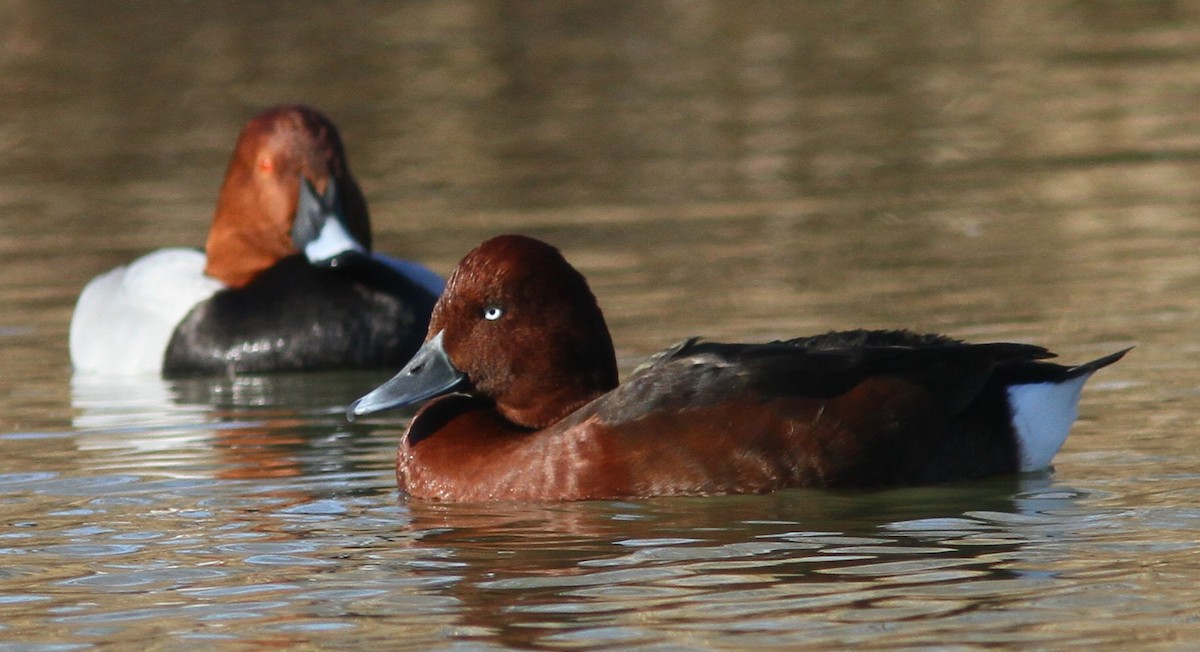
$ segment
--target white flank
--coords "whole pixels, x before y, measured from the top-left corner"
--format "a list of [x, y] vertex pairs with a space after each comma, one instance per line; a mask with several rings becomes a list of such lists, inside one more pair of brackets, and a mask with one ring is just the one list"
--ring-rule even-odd
[[1062, 446], [1077, 415], [1077, 409], [1082, 389], [1091, 374], [1084, 374], [1059, 383], [1026, 384], [1010, 386], [1007, 391], [1009, 404], [1013, 414], [1013, 425], [1016, 431], [1019, 450], [1021, 471], [1034, 471], [1047, 468], [1054, 456]]
[[69, 345], [72, 364], [77, 373], [113, 375], [135, 375], [161, 372], [167, 345], [177, 326], [194, 306], [224, 287], [220, 282], [204, 274], [205, 256], [199, 250], [172, 248], [151, 252], [127, 266], [119, 267], [93, 279], [84, 289], [76, 305], [70, 326]]

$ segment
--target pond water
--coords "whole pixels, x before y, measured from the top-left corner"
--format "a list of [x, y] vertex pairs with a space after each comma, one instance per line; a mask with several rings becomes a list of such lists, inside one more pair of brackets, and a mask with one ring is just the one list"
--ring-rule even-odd
[[[0, 2], [0, 558], [0, 649], [59, 650], [99, 647], [691, 648], [1118, 647], [1191, 649], [1200, 641], [1200, 381], [1200, 111], [1200, 5], [1184, 2], [650, 2], [224, 3], [72, 3]], [[397, 493], [392, 460], [407, 414], [346, 424], [342, 409], [386, 374], [349, 373], [164, 381], [73, 380], [65, 341], [74, 300], [88, 278], [159, 246], [202, 245], [230, 148], [242, 122], [267, 105], [298, 100], [318, 106], [337, 122], [372, 208], [379, 250], [423, 261], [444, 274], [479, 240], [518, 230], [553, 242], [589, 277], [609, 320], [623, 370], [686, 335], [750, 342], [850, 327], [911, 327], [976, 340], [1035, 341], [1078, 363], [1130, 345], [1138, 348], [1088, 384], [1077, 423], [1052, 473], [942, 487], [566, 504], [441, 505], [409, 500]]]

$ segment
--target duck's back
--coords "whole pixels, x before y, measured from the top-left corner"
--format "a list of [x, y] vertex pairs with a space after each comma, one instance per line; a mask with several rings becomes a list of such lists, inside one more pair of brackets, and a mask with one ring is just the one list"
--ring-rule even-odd
[[768, 344], [726, 344], [688, 340], [658, 355], [621, 386], [572, 418], [610, 445], [602, 460], [612, 460], [600, 475], [625, 476], [638, 493], [724, 493], [772, 490], [787, 486], [868, 486], [927, 483], [1016, 472], [1022, 468], [1007, 390], [1027, 378], [1063, 378], [1071, 368], [1038, 361], [1051, 355], [1042, 347], [1020, 344], [969, 344], [943, 337], [892, 331], [849, 331]]

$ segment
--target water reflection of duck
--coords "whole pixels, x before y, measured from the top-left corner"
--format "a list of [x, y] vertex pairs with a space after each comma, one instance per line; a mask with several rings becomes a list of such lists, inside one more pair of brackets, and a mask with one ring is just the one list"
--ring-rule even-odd
[[[777, 634], [780, 620], [851, 603], [909, 601], [916, 590], [942, 591], [930, 603], [953, 604], [957, 596], [945, 594], [946, 585], [969, 578], [1010, 579], [1039, 554], [1039, 543], [1052, 540], [1057, 551], [1079, 528], [1080, 515], [1069, 515], [1081, 500], [1077, 492], [1057, 486], [1043, 473], [932, 487], [911, 487], [880, 491], [784, 490], [767, 495], [555, 503], [451, 504], [417, 500], [407, 505], [405, 535], [388, 540], [418, 557], [408, 568], [423, 586], [437, 587], [435, 597], [452, 598], [465, 631], [486, 631], [506, 646], [521, 649], [542, 646], [567, 631], [601, 628], [637, 632], [679, 631], [682, 623], [766, 620], [765, 628]], [[977, 608], [973, 593], [963, 597], [964, 608]]]
[[[351, 396], [362, 393], [380, 378], [379, 374], [356, 371], [311, 373], [291, 373], [164, 379], [153, 376], [109, 377], [77, 373], [71, 380], [73, 444], [83, 454], [78, 463], [92, 469], [120, 469], [150, 476], [249, 480], [295, 478], [296, 485], [280, 484], [278, 491], [311, 500], [313, 488], [330, 492], [312, 479], [328, 475], [349, 476], [369, 468], [373, 476], [381, 458], [362, 449], [382, 446], [358, 430], [344, 428], [340, 406]], [[335, 491], [346, 490], [347, 484], [338, 481]]]
[[443, 281], [421, 265], [371, 253], [371, 234], [366, 201], [348, 165], [337, 129], [325, 116], [303, 105], [270, 108], [248, 122], [240, 134], [220, 194], [205, 252], [179, 248], [161, 249], [91, 280], [78, 299], [70, 329], [70, 357], [77, 372], [109, 374], [161, 373], [172, 375], [388, 366], [401, 364], [419, 345], [433, 304]]
[[659, 354], [618, 387], [614, 349], [601, 312], [585, 280], [553, 247], [525, 236], [496, 236], [469, 253], [459, 264], [434, 310], [426, 344], [397, 376], [350, 406], [351, 417], [424, 401], [400, 445], [397, 473], [401, 488], [413, 496], [460, 501], [507, 499], [561, 500], [637, 496], [765, 492], [785, 487], [839, 487], [930, 483], [1044, 469], [1061, 446], [1075, 418], [1081, 388], [1093, 372], [1120, 359], [1123, 351], [1072, 368], [1043, 361], [1053, 355], [1042, 347], [1010, 343], [970, 344], [940, 336], [887, 331], [852, 331], [766, 344], [724, 344], [689, 340]]

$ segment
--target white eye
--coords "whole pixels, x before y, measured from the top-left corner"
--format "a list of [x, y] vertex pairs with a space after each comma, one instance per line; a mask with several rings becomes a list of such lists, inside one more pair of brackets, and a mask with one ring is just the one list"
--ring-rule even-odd
[[488, 306], [483, 312], [484, 319], [491, 321], [497, 320], [504, 314], [504, 310], [498, 306]]

